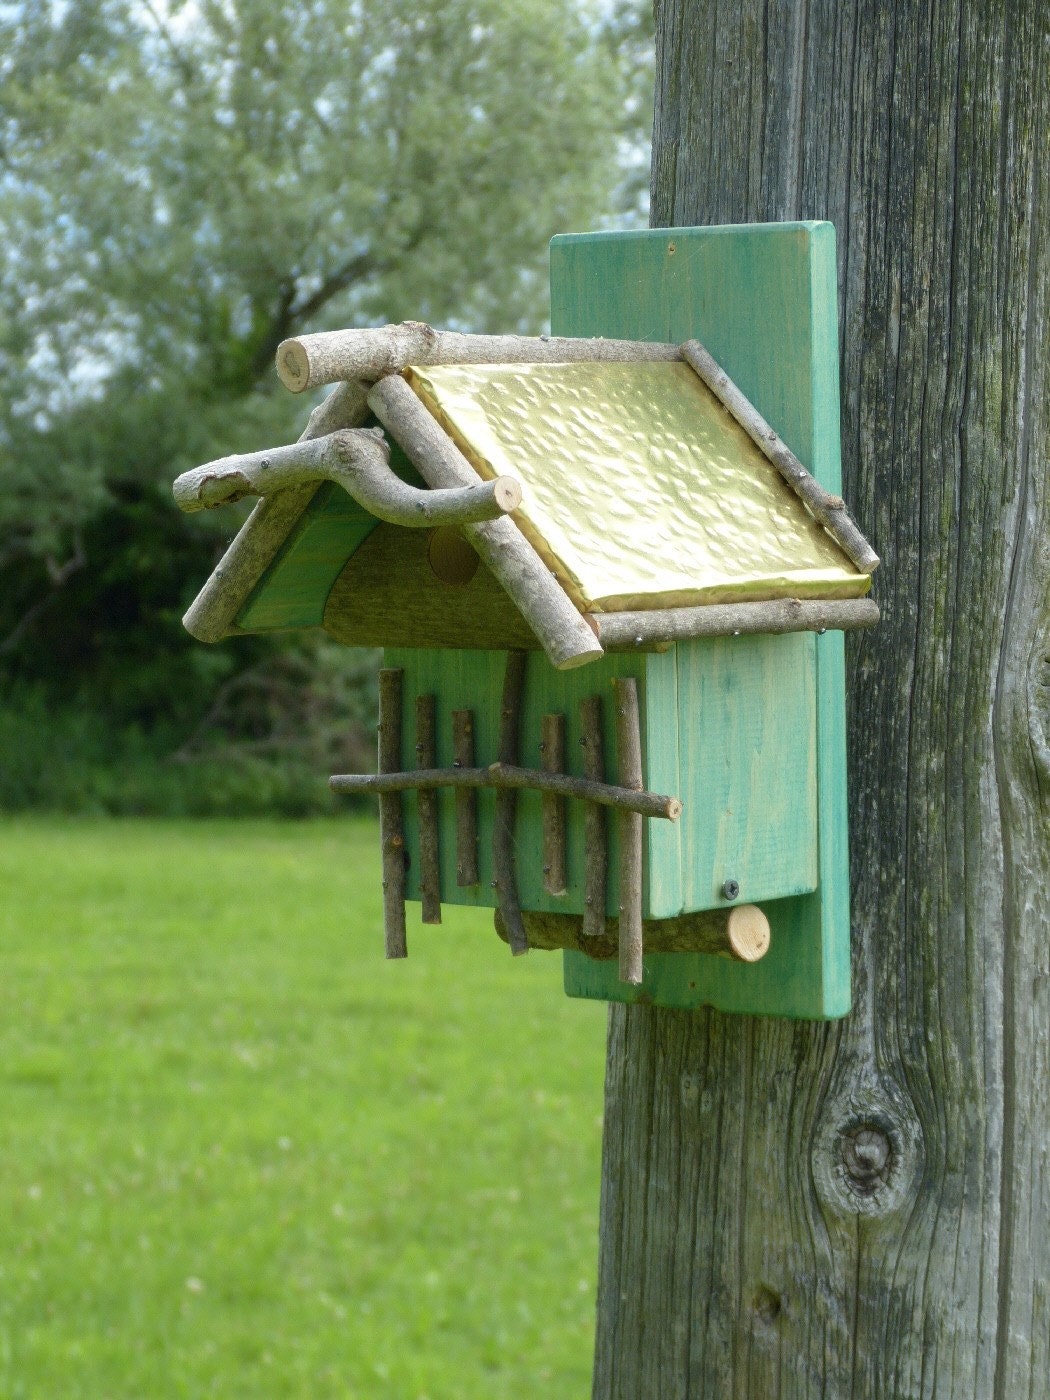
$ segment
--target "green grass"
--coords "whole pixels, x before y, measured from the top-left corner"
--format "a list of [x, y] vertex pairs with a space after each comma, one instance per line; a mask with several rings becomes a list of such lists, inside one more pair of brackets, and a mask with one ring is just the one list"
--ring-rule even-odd
[[164, 1400], [169, 1397], [419, 1400], [588, 1395], [591, 1364], [604, 1018], [600, 1005], [566, 1000], [556, 955], [512, 959], [480, 912], [447, 909], [445, 927], [424, 929], [410, 911], [408, 962], [383, 963], [375, 826], [369, 819], [297, 824], [6, 820], [0, 831], [0, 1400]]

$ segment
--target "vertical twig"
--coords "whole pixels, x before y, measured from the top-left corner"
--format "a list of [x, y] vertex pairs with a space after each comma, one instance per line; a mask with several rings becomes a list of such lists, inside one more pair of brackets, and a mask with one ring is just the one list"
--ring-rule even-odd
[[[584, 812], [585, 868], [583, 921], [583, 936], [600, 938], [605, 932], [607, 869], [607, 839], [605, 810], [595, 802], [587, 802]], [[605, 781], [601, 697], [596, 695], [584, 699], [580, 705], [581, 745], [583, 752], [584, 776], [595, 781]]]
[[[497, 897], [497, 906], [503, 917], [512, 953], [519, 955], [528, 951], [528, 943], [518, 896], [515, 867], [515, 828], [517, 804], [517, 792], [509, 787], [496, 790], [493, 842], [493, 868]], [[498, 758], [501, 763], [516, 765], [518, 757], [521, 704], [527, 658], [527, 652], [515, 650], [508, 652], [501, 703]]]
[[[547, 893], [556, 896], [565, 895], [567, 886], [566, 861], [566, 799], [554, 793], [544, 793], [542, 797], [542, 830], [544, 887]], [[566, 725], [564, 713], [551, 713], [543, 716], [541, 723], [541, 762], [544, 772], [559, 774], [565, 772], [565, 741]]]
[[[441, 923], [438, 794], [435, 789], [417, 791], [420, 866], [419, 879], [423, 924], [437, 924]], [[419, 695], [416, 700], [416, 747], [417, 767], [424, 769], [437, 767], [436, 740], [436, 700], [433, 694]]]
[[[379, 797], [385, 946], [386, 958], [403, 958], [407, 956], [407, 944], [404, 901], [405, 895], [405, 854], [401, 796], [390, 792]], [[383, 668], [379, 674], [378, 768], [380, 772], [395, 772], [401, 770], [401, 752], [403, 669]]]
[[[464, 887], [479, 884], [478, 851], [477, 793], [474, 789], [457, 789], [455, 794], [457, 886]], [[473, 768], [475, 762], [474, 717], [472, 710], [453, 710], [453, 754], [455, 768]]]
[[[643, 817], [637, 813], [621, 810], [618, 814], [620, 841], [619, 864], [619, 975], [621, 982], [638, 985], [643, 977], [642, 892], [643, 864]], [[640, 724], [637, 685], [633, 678], [617, 678], [614, 682], [616, 701], [616, 728], [619, 781], [621, 786], [636, 790], [643, 788]]]

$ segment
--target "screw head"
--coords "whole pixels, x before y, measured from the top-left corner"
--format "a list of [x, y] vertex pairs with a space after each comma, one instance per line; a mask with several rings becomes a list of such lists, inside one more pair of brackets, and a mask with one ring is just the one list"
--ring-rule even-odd
[[740, 890], [739, 883], [733, 879], [728, 879], [723, 883], [722, 890], [722, 894], [725, 899], [730, 901], [735, 900], [739, 896]]

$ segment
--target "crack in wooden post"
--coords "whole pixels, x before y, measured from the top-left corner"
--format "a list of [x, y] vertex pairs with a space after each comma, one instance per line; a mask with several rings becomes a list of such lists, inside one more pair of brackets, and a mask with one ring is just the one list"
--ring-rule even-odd
[[[438, 792], [434, 789], [419, 789], [417, 796], [419, 839], [419, 882], [423, 924], [441, 924]], [[436, 765], [436, 698], [432, 693], [416, 696], [416, 758], [419, 769], [430, 769]]]
[[[583, 933], [586, 938], [604, 936], [605, 928], [608, 849], [605, 813], [602, 807], [589, 801], [585, 807], [584, 820], [585, 870], [584, 881]], [[583, 699], [580, 704], [581, 743], [585, 778], [598, 782], [604, 782], [604, 764], [601, 696], [597, 695]]]
[[[620, 844], [619, 877], [619, 977], [621, 982], [638, 986], [643, 980], [642, 886], [643, 876], [643, 818], [637, 813], [620, 809], [618, 816]], [[637, 790], [643, 789], [641, 738], [637, 683], [633, 677], [615, 678], [618, 779], [621, 786]]]
[[[517, 804], [517, 789], [501, 786], [496, 790], [493, 835], [493, 867], [498, 909], [502, 915], [512, 953], [518, 955], [528, 952], [528, 942], [519, 902], [515, 866], [515, 835]], [[527, 660], [527, 652], [516, 650], [508, 652], [501, 702], [498, 757], [501, 764], [516, 765], [518, 755], [521, 706]]]
[[[567, 819], [565, 798], [551, 792], [544, 792], [542, 798], [542, 839], [544, 890], [554, 896], [565, 895], [567, 888], [566, 853], [566, 829]], [[565, 714], [551, 713], [543, 716], [541, 722], [541, 762], [544, 771], [551, 774], [562, 774], [565, 768], [565, 741], [566, 729]]]
[[[405, 849], [401, 796], [397, 792], [380, 794], [379, 802], [385, 953], [388, 959], [407, 957], [407, 943], [405, 913]], [[382, 668], [379, 673], [378, 769], [380, 773], [399, 770], [401, 766], [401, 747], [404, 671], [399, 668]]]
[[[457, 886], [464, 887], [476, 885], [481, 881], [478, 866], [478, 840], [477, 793], [475, 789], [458, 788], [455, 793]], [[474, 766], [475, 758], [474, 731], [474, 715], [472, 710], [457, 710], [452, 713], [453, 729], [453, 756], [456, 769], [469, 769]]]

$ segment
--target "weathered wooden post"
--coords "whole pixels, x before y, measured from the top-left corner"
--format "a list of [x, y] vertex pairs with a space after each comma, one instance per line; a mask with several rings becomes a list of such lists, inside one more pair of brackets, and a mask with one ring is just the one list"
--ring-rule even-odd
[[660, 226], [829, 218], [839, 233], [844, 468], [848, 495], [884, 562], [876, 591], [886, 622], [849, 646], [855, 1010], [848, 1022], [824, 1024], [614, 1005], [610, 1018], [595, 1398], [881, 1398], [1044, 1397], [1050, 1372], [1050, 329], [1050, 13], [1044, 1], [819, 0], [813, 4], [657, 0], [658, 84], [653, 166], [653, 222]]

